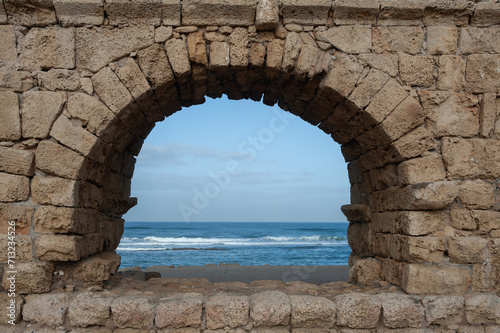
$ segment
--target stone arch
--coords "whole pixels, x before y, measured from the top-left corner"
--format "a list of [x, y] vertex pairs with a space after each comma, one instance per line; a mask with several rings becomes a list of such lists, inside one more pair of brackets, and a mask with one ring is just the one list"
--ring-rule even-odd
[[[107, 18], [88, 9], [82, 16], [68, 14], [70, 1], [58, 1], [28, 19], [22, 12], [23, 4], [5, 0], [7, 12], [1, 31], [16, 51], [3, 57], [19, 66], [3, 82], [1, 97], [9, 116], [9, 129], [1, 126], [1, 139], [11, 146], [2, 148], [6, 161], [22, 161], [4, 166], [2, 179], [13, 192], [1, 193], [5, 208], [9, 220], [24, 215], [27, 224], [20, 269], [36, 283], [25, 285], [24, 293], [43, 292], [66, 281], [100, 282], [107, 280], [120, 263], [114, 254], [124, 226], [120, 216], [136, 202], [129, 195], [134, 162], [143, 141], [156, 122], [188, 105], [202, 103], [205, 96], [217, 97], [224, 93], [233, 99], [249, 98], [269, 104], [275, 104], [318, 127], [342, 145], [351, 184], [351, 204], [342, 208], [351, 223], [348, 237], [353, 253], [351, 257], [351, 280], [365, 285], [379, 279], [400, 286], [409, 293], [465, 293], [472, 284], [476, 291], [492, 291], [498, 278], [489, 273], [498, 271], [498, 207], [498, 146], [495, 107], [499, 75], [489, 68], [498, 62], [495, 45], [462, 38], [459, 51], [457, 29], [471, 36], [490, 32], [489, 26], [499, 22], [486, 11], [499, 8], [462, 2], [443, 5], [437, 3], [381, 4], [375, 1], [352, 5], [319, 0], [305, 6], [289, 1], [227, 4], [187, 1], [163, 7], [161, 13], [178, 12], [157, 17], [145, 1], [138, 5], [143, 11], [137, 17], [120, 8], [119, 1], [106, 1]], [[13, 23], [26, 28], [18, 47]], [[52, 277], [54, 270], [67, 272], [64, 276]], [[443, 33], [452, 46], [438, 41]], [[15, 114], [20, 108], [17, 92], [21, 93], [21, 116]], [[270, 20], [261, 16], [272, 11]], [[261, 9], [267, 3], [277, 7]], [[488, 270], [477, 266], [487, 262]], [[221, 17], [212, 15], [221, 9]]]

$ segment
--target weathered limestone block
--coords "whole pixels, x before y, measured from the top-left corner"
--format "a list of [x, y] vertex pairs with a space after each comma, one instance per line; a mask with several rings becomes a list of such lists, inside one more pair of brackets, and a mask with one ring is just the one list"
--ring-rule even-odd
[[84, 157], [76, 152], [65, 147], [53, 141], [48, 140], [44, 140], [37, 146], [36, 163], [37, 168], [45, 172], [66, 178], [75, 179], [79, 179], [80, 177], [81, 168], [85, 161]]
[[335, 93], [347, 98], [354, 88], [363, 69], [362, 65], [353, 61], [346, 55], [342, 53], [337, 53], [337, 59], [332, 63], [334, 66], [320, 84], [320, 89], [324, 89], [331, 90]]
[[326, 23], [332, 4], [330, 0], [312, 0], [307, 2], [303, 2], [298, 0], [282, 0], [281, 7], [281, 12], [284, 24], [318, 25], [323, 25]]
[[162, 0], [162, 8], [161, 6], [163, 21], [163, 25], [168, 26], [181, 26], [181, 1], [177, 0]]
[[265, 66], [266, 56], [266, 46], [256, 43], [252, 43], [251, 45], [249, 58], [249, 62], [250, 66], [261, 67]]
[[373, 53], [404, 53], [414, 55], [420, 53], [423, 47], [423, 43], [425, 34], [422, 28], [418, 27], [410, 27], [403, 26], [399, 27], [376, 27], [372, 28], [372, 33]]
[[246, 296], [235, 296], [224, 294], [221, 294], [212, 296], [205, 301], [206, 321], [207, 329], [217, 329], [226, 327], [233, 328], [247, 324], [249, 319], [249, 310], [250, 306], [249, 298]]
[[304, 295], [290, 295], [291, 305], [291, 323], [294, 328], [331, 328], [335, 323], [335, 312], [336, 310], [335, 303], [324, 297], [319, 297]]
[[285, 41], [278, 39], [274, 39], [268, 43], [267, 47], [266, 66], [273, 74], [277, 74], [279, 70], [282, 66], [283, 53]]
[[478, 228], [478, 226], [475, 221], [473, 215], [473, 211], [465, 209], [452, 209], [450, 213], [450, 225], [455, 228], [461, 230], [474, 230]]
[[[350, 101], [354, 103], [360, 108], [367, 106], [372, 100], [375, 95], [383, 88], [388, 80], [389, 80], [389, 76], [383, 72], [372, 68], [364, 80], [357, 84], [357, 87], [353, 91], [349, 97]], [[396, 95], [398, 92], [396, 89]]]
[[7, 15], [5, 11], [5, 9], [3, 5], [3, 0], [0, 0], [0, 24], [7, 24], [8, 20], [7, 19]]
[[155, 326], [159, 328], [171, 327], [175, 328], [194, 327], [200, 327], [202, 318], [202, 312], [203, 298], [202, 294], [192, 293], [180, 294], [160, 299], [156, 308]]
[[105, 67], [93, 76], [92, 80], [94, 87], [96, 93], [107, 106], [110, 110], [121, 118], [126, 116], [120, 112], [130, 106], [133, 102], [133, 97], [129, 91], [119, 78], [109, 67]]
[[279, 5], [279, 0], [259, 0], [257, 7], [256, 14], [255, 23], [258, 30], [273, 30], [277, 28], [279, 21], [279, 16], [280, 12]]
[[450, 54], [455, 54], [457, 49], [458, 37], [458, 29], [454, 26], [428, 26], [427, 29], [427, 54], [433, 55]]
[[496, 178], [500, 177], [500, 171], [498, 167], [500, 164], [500, 140], [471, 139], [449, 138], [443, 138], [443, 160], [448, 174], [453, 177], [468, 178]]
[[474, 13], [471, 19], [471, 26], [487, 26], [500, 24], [500, 6], [498, 3], [478, 2], [475, 7]]
[[370, 53], [366, 54], [360, 54], [358, 57], [359, 60], [365, 63], [369, 66], [373, 68], [378, 69], [388, 74], [392, 77], [398, 76], [399, 72], [399, 65], [398, 63], [399, 59], [398, 55], [394, 54], [379, 54]]
[[166, 42], [165, 47], [170, 64], [177, 80], [184, 83], [191, 72], [191, 68], [187, 46], [185, 41], [180, 39], [171, 39]]
[[34, 207], [24, 206], [16, 206], [9, 204], [0, 204], [0, 228], [2, 234], [7, 233], [8, 226], [8, 222], [14, 220], [16, 221], [16, 233], [19, 235], [28, 235], [31, 226], [31, 222], [34, 211]]
[[290, 320], [290, 316], [292, 312], [292, 308], [289, 296], [279, 291], [265, 291], [252, 295], [250, 298], [250, 316], [253, 326], [265, 326], [269, 327], [278, 326], [285, 326], [289, 324]]
[[419, 25], [420, 22], [424, 14], [425, 3], [420, 1], [408, 1], [400, 2], [386, 1], [381, 3], [380, 10], [380, 14], [377, 23], [380, 25], [396, 26]]
[[246, 68], [248, 65], [248, 59], [250, 50], [248, 47], [249, 42], [247, 29], [238, 27], [231, 33], [228, 40], [230, 45], [230, 64], [232, 68], [239, 69]]
[[[16, 324], [22, 319], [21, 315], [24, 302], [24, 300], [21, 296], [17, 295], [14, 297], [9, 297], [8, 292], [2, 292], [0, 295], [0, 305], [4, 310], [5, 315], [0, 318], [0, 324], [8, 324], [12, 319]], [[11, 300], [15, 302], [15, 304], [11, 303]]]
[[383, 322], [386, 327], [393, 328], [417, 328], [423, 326], [424, 318], [424, 308], [420, 304], [420, 300], [415, 297], [410, 297], [400, 294], [382, 294], [380, 297], [383, 315]]
[[182, 21], [183, 25], [205, 25], [228, 26], [250, 26], [254, 24], [255, 20], [257, 0], [237, 0], [233, 1], [221, 0], [187, 0], [182, 2]]
[[[402, 259], [403, 259], [409, 262], [422, 262], [426, 263], [431, 262], [438, 263], [442, 263], [444, 259], [444, 252], [446, 248], [446, 242], [444, 238], [440, 237], [401, 237], [402, 243]], [[392, 254], [391, 257], [395, 258]]]
[[425, 116], [424, 110], [417, 99], [413, 96], [409, 96], [400, 104], [377, 126], [385, 135], [385, 137], [391, 141], [395, 141], [411, 130], [422, 124], [424, 120]]
[[497, 111], [497, 107], [500, 108], [500, 101], [497, 106], [497, 99], [495, 93], [485, 93], [481, 101], [480, 108], [480, 114], [479, 118], [480, 122], [480, 133], [481, 137], [486, 138], [490, 137], [493, 135], [495, 128], [495, 118]]
[[472, 236], [467, 237], [461, 237], [453, 238], [449, 240], [449, 252], [450, 262], [455, 263], [469, 264], [472, 263], [482, 263], [486, 261], [487, 257], [487, 249], [488, 241], [482, 237]]
[[122, 235], [124, 231], [124, 219], [109, 219], [111, 218], [105, 220], [105, 223], [102, 223], [102, 231], [101, 231], [104, 235], [104, 251], [114, 251], [118, 246], [120, 242]]
[[[30, 237], [26, 236], [16, 235], [15, 242], [15, 258], [9, 258], [8, 253], [10, 239], [9, 241], [7, 234], [0, 234], [0, 245], [5, 250], [0, 253], [0, 262], [6, 262], [10, 259], [12, 259], [16, 262], [24, 262], [33, 260], [32, 247], [32, 242]], [[5, 228], [3, 232], [8, 231]], [[17, 232], [17, 225], [16, 227], [16, 234]]]
[[402, 273], [401, 286], [407, 293], [419, 294], [423, 293], [439, 295], [447, 295], [464, 294], [470, 286], [472, 281], [471, 277], [471, 273], [469, 269], [464, 267], [454, 266], [442, 267], [428, 266], [420, 264], [408, 264], [403, 267]]
[[31, 91], [23, 93], [22, 126], [23, 137], [28, 138], [48, 138], [51, 127], [61, 112], [64, 104], [66, 101], [66, 94], [62, 92]]
[[72, 326], [86, 327], [94, 325], [105, 325], [109, 318], [110, 318], [111, 310], [112, 297], [104, 297], [95, 293], [88, 292], [84, 292], [75, 297], [71, 302], [68, 309], [68, 317]]
[[47, 90], [54, 91], [58, 90], [71, 91], [75, 91], [81, 87], [80, 78], [77, 72], [72, 70], [60, 69], [51, 69], [48, 71], [42, 71], [38, 72], [37, 76], [40, 86]]
[[158, 43], [164, 43], [168, 40], [172, 38], [173, 34], [173, 27], [171, 26], [161, 26], [155, 29], [155, 42]]
[[305, 44], [302, 48], [299, 56], [295, 70], [295, 77], [300, 80], [306, 78], [306, 77], [311, 78], [316, 74], [316, 67], [321, 58], [323, 54], [319, 48]]
[[437, 86], [439, 90], [450, 90], [454, 91], [459, 92], [463, 91], [465, 86], [465, 82], [466, 60], [459, 56], [452, 56], [444, 55], [439, 57], [438, 66], [438, 75]]
[[467, 25], [474, 8], [474, 3], [463, 1], [437, 1], [428, 3], [425, 9], [423, 20], [424, 25], [428, 26], [437, 25], [451, 25], [462, 26]]
[[39, 324], [46, 325], [50, 327], [54, 327], [63, 325], [64, 319], [69, 303], [69, 295], [62, 293], [56, 293], [58, 294], [26, 295], [25, 302], [23, 309], [23, 320], [30, 322], [35, 322]]
[[483, 324], [491, 322], [500, 323], [500, 300], [498, 296], [493, 294], [477, 294], [465, 297], [465, 312], [466, 318], [468, 323], [473, 325], [476, 324]]
[[187, 40], [189, 55], [190, 61], [197, 64], [200, 64], [206, 67], [208, 64], [207, 49], [205, 41], [203, 32], [195, 32], [189, 34]]
[[354, 222], [370, 222], [371, 220], [371, 215], [370, 210], [368, 206], [363, 204], [353, 204], [349, 205], [344, 205], [340, 208], [349, 221]]
[[459, 198], [465, 208], [474, 209], [488, 209], [492, 208], [495, 203], [495, 190], [493, 186], [489, 183], [482, 180], [478, 179], [476, 180], [468, 180], [464, 181], [460, 184], [459, 193]]
[[336, 0], [334, 3], [334, 13], [333, 17], [336, 25], [366, 24], [375, 24], [379, 13], [379, 5], [376, 1], [368, 0], [360, 0], [355, 2], [348, 0]]
[[9, 23], [14, 25], [35, 26], [44, 26], [52, 24], [57, 24], [57, 21], [53, 4], [51, 0], [5, 0], [3, 1], [7, 14]]
[[61, 263], [57, 266], [57, 270], [61, 270], [65, 273], [64, 277], [67, 277], [68, 281], [75, 282], [84, 282], [97, 283], [109, 280], [111, 274], [115, 274], [117, 271], [121, 261], [121, 257], [113, 252], [104, 252], [76, 262], [67, 262]]
[[78, 69], [86, 69], [95, 73], [110, 63], [126, 56], [133, 52], [146, 47], [154, 43], [154, 26], [132, 26], [134, 27], [112, 28], [107, 27], [79, 28], [76, 29], [76, 65]]
[[71, 0], [53, 0], [54, 5], [59, 23], [63, 26], [72, 26], [95, 25], [102, 25], [104, 21], [104, 0], [81, 0], [77, 1]]
[[229, 66], [230, 56], [230, 51], [229, 44], [222, 42], [214, 42], [210, 44], [210, 53], [209, 66], [211, 70], [218, 71], [225, 69]]
[[0, 67], [2, 70], [9, 69], [13, 69], [17, 58], [17, 43], [15, 33], [14, 26], [8, 25], [2, 25], [0, 28], [0, 37], [3, 42], [3, 46], [0, 52]]
[[284, 50], [282, 64], [282, 70], [289, 71], [295, 68], [295, 65], [299, 57], [300, 53], [303, 43], [301, 38], [299, 34], [295, 32], [292, 32], [287, 35], [284, 46]]
[[89, 251], [93, 252], [91, 247], [95, 244], [87, 244], [86, 240], [83, 236], [63, 235], [44, 235], [37, 237], [35, 243], [35, 253], [39, 259], [50, 261], [76, 261], [87, 256], [85, 252]]
[[109, 25], [124, 25], [132, 23], [139, 25], [149, 25], [160, 26], [162, 19], [161, 15], [162, 11], [162, 0], [136, 0], [132, 2], [125, 0], [106, 0], [105, 5], [105, 11], [109, 20]]
[[460, 47], [461, 51], [465, 54], [484, 53], [500, 53], [500, 46], [498, 40], [500, 37], [500, 27], [495, 27], [482, 28], [476, 27], [469, 27], [461, 28], [460, 35]]
[[117, 298], [112, 302], [111, 307], [112, 316], [113, 316], [114, 325], [119, 328], [140, 328], [144, 327], [149, 328], [153, 327], [155, 312], [152, 302], [149, 298], [129, 296], [130, 297], [121, 297]]
[[86, 234], [96, 232], [98, 227], [97, 212], [94, 210], [48, 206], [37, 207], [34, 217], [34, 231], [37, 233], [43, 233], [54, 234], [65, 233]]
[[446, 174], [441, 154], [433, 154], [431, 155], [409, 160], [401, 163], [398, 167], [398, 173], [402, 184], [415, 184], [427, 182], [441, 181], [446, 179]]
[[21, 137], [21, 119], [19, 110], [19, 106], [18, 95], [12, 92], [0, 92], [0, 105], [2, 105], [2, 108], [0, 108], [0, 118], [3, 120], [0, 123], [0, 140], [19, 140]]
[[473, 54], [468, 56], [467, 60], [466, 79], [466, 91], [474, 93], [497, 92], [500, 87], [500, 72], [495, 69], [500, 65], [500, 55], [482, 54]]
[[351, 267], [348, 278], [348, 282], [354, 282], [358, 284], [367, 285], [372, 285], [376, 281], [380, 279], [381, 271], [381, 262], [372, 258], [368, 258], [366, 259], [361, 259], [356, 261]]
[[368, 329], [377, 327], [381, 312], [381, 304], [379, 298], [369, 295], [356, 293], [352, 293], [339, 296], [335, 298], [337, 310], [337, 326], [346, 326], [355, 329]]
[[19, 59], [20, 69], [30, 71], [34, 71], [40, 68], [45, 69], [55, 68], [70, 69], [75, 68], [75, 33], [73, 28], [48, 27], [48, 28], [32, 28], [23, 39], [20, 46], [20, 54]]
[[464, 308], [464, 296], [427, 296], [422, 299], [422, 302], [426, 311], [426, 320], [429, 325], [452, 325], [460, 323], [462, 321]]
[[333, 27], [325, 31], [316, 32], [316, 37], [318, 41], [325, 42], [346, 53], [353, 53], [357, 54], [362, 53], [368, 53], [371, 51], [372, 41], [372, 36], [371, 27], [367, 25], [349, 25], [345, 26], [339, 26]]
[[[27, 262], [25, 263], [16, 263], [15, 267], [17, 272], [16, 275], [15, 287], [18, 294], [23, 294], [44, 293], [50, 291], [50, 286], [52, 281], [52, 277], [54, 269], [54, 265], [52, 263], [44, 262]], [[2, 285], [7, 291], [10, 287], [10, 284], [8, 271], [5, 271], [3, 276]]]
[[26, 176], [33, 176], [34, 158], [34, 153], [31, 151], [21, 150], [13, 148], [4, 147], [0, 147], [0, 171]]
[[77, 181], [54, 177], [48, 177], [34, 176], [32, 183], [32, 194], [34, 202], [44, 205], [49, 205], [71, 207], [75, 207], [79, 206], [92, 208], [96, 208], [102, 201], [102, 193], [100, 189], [93, 184]]
[[[369, 103], [365, 110], [373, 119], [375, 123], [381, 123], [407, 96], [406, 92], [397, 81], [393, 79], [389, 79], [382, 89], [377, 92], [376, 90], [371, 93], [377, 93], [369, 99], [368, 102]], [[385, 78], [382, 75], [381, 78]]]
[[403, 81], [406, 85], [413, 86], [424, 87], [428, 87], [432, 86], [435, 82], [435, 78], [434, 74], [435, 68], [435, 61], [433, 57], [429, 56], [411, 56], [404, 54], [400, 54], [400, 74]]
[[29, 178], [24, 176], [16, 175], [0, 172], [0, 202], [9, 202], [24, 201], [28, 199], [29, 195]]
[[499, 266], [500, 264], [500, 238], [496, 238], [494, 239], [490, 239], [489, 243], [488, 244], [488, 248], [490, 255], [490, 262], [491, 264]]

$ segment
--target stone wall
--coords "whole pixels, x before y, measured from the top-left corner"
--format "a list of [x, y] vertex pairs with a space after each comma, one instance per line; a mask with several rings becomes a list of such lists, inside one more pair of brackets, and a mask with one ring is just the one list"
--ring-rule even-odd
[[79, 0], [0, 0], [0, 210], [0, 236], [3, 288], [9, 291], [9, 221], [15, 221], [16, 233], [15, 269], [17, 294], [43, 294], [71, 284], [76, 289], [105, 284], [116, 271], [121, 259], [114, 253], [123, 231], [122, 215], [137, 202], [130, 195], [130, 181], [142, 143], [155, 124], [184, 107], [204, 102], [205, 97], [249, 98], [270, 105], [275, 104], [319, 128], [342, 146], [351, 184], [351, 203], [341, 208], [350, 222], [348, 237], [352, 249], [350, 282], [366, 285], [393, 284], [410, 294], [455, 295], [477, 292], [487, 296], [500, 291], [500, 102], [497, 96], [500, 89], [500, 4], [495, 2], [449, 1], [245, 0]]

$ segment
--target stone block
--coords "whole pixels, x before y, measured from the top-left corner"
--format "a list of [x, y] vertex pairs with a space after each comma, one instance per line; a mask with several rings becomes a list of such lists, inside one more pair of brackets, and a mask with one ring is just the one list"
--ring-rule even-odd
[[163, 25], [168, 26], [181, 26], [181, 1], [177, 0], [162, 0], [162, 9]]
[[250, 66], [259, 67], [264, 67], [266, 59], [266, 46], [262, 45], [263, 44], [252, 43], [251, 45], [249, 58], [249, 62]]
[[377, 123], [381, 122], [407, 97], [407, 93], [401, 85], [397, 81], [393, 79], [389, 79], [382, 89], [375, 94], [369, 101], [369, 103], [365, 110], [373, 119]]
[[467, 180], [460, 183], [459, 192], [458, 196], [462, 203], [463, 207], [471, 209], [488, 209], [492, 208], [495, 203], [495, 190], [493, 186], [489, 183], [485, 181], [477, 179], [479, 180]]
[[248, 59], [250, 50], [248, 47], [249, 42], [247, 29], [238, 27], [231, 33], [228, 40], [230, 45], [230, 64], [232, 68], [238, 69], [242, 69], [248, 67]]
[[175, 328], [194, 327], [201, 327], [202, 313], [203, 298], [202, 294], [190, 293], [187, 294], [182, 294], [160, 299], [156, 307], [155, 326], [159, 328], [171, 327]]
[[3, 2], [8, 18], [9, 24], [28, 26], [44, 26], [52, 24], [57, 24], [57, 20], [52, 0], [4, 0]]
[[225, 69], [229, 66], [230, 56], [230, 51], [229, 44], [222, 42], [214, 42], [210, 44], [210, 53], [209, 66], [211, 70], [218, 71]]
[[28, 200], [29, 194], [29, 178], [24, 176], [16, 175], [0, 172], [0, 202], [10, 202], [23, 201]]
[[435, 78], [434, 74], [435, 70], [435, 61], [433, 57], [429, 56], [412, 56], [404, 54], [400, 54], [400, 70], [401, 78], [405, 84], [411, 86], [424, 87], [428, 87], [432, 86], [435, 82]]
[[22, 122], [22, 129], [23, 137], [28, 138], [48, 138], [52, 126], [56, 119], [60, 114], [66, 100], [66, 94], [62, 92], [31, 91], [23, 93]]
[[402, 162], [398, 167], [398, 173], [401, 180], [401, 183], [406, 185], [445, 180], [446, 176], [443, 163], [442, 156], [438, 154], [433, 154], [431, 155], [409, 160]]
[[431, 55], [454, 54], [456, 53], [458, 40], [458, 29], [454, 26], [428, 26], [427, 29], [427, 54]]
[[207, 49], [205, 40], [203, 36], [203, 32], [196, 32], [188, 35], [187, 41], [190, 61], [197, 64], [200, 64], [206, 67], [208, 64]]
[[376, 27], [372, 28], [372, 49], [374, 53], [404, 53], [412, 55], [420, 54], [422, 50], [425, 33], [421, 27], [397, 26], [390, 27]]
[[77, 1], [71, 0], [53, 0], [53, 2], [59, 23], [63, 26], [73, 26], [96, 25], [102, 25], [104, 21], [104, 0], [81, 0]]
[[346, 53], [352, 53], [356, 54], [363, 53], [369, 53], [372, 45], [371, 36], [372, 36], [371, 27], [367, 25], [349, 25], [345, 26], [339, 26], [333, 27], [325, 31], [320, 31], [315, 34], [318, 41], [325, 42]]
[[16, 148], [0, 147], [0, 171], [26, 176], [33, 176], [34, 160], [34, 153], [31, 151], [15, 149]]
[[486, 54], [472, 54], [467, 57], [467, 66], [465, 78], [466, 82], [466, 91], [476, 93], [492, 92], [493, 93], [497, 92], [500, 87], [500, 72], [496, 70], [496, 69], [500, 63], [500, 55]]
[[113, 252], [104, 252], [76, 262], [69, 262], [59, 263], [56, 270], [61, 270], [65, 273], [64, 277], [67, 277], [67, 281], [78, 282], [83, 282], [98, 283], [109, 280], [110, 276], [116, 273], [121, 261], [121, 257]]
[[278, 39], [274, 39], [268, 43], [267, 47], [266, 66], [269, 69], [274, 73], [277, 73], [282, 66], [283, 53], [285, 41]]
[[76, 152], [65, 147], [53, 141], [48, 140], [44, 140], [37, 146], [36, 161], [37, 161], [36, 165], [38, 169], [47, 173], [66, 178], [75, 179], [79, 179], [82, 165], [84, 164], [85, 158]]
[[171, 65], [177, 81], [184, 82], [188, 79], [187, 78], [191, 72], [191, 68], [187, 46], [185, 41], [180, 39], [171, 39], [166, 42], [165, 47], [169, 61]]
[[115, 298], [111, 305], [111, 309], [114, 325], [119, 328], [152, 328], [154, 324], [155, 311], [153, 303], [149, 298], [129, 296]]
[[335, 323], [335, 312], [336, 310], [335, 303], [325, 297], [321, 297], [305, 295], [290, 295], [291, 307], [291, 323], [293, 328], [321, 328], [325, 329], [332, 328]]
[[417, 99], [413, 96], [409, 96], [395, 108], [378, 126], [384, 135], [391, 141], [395, 141], [410, 131], [423, 123], [425, 116], [424, 110]]
[[452, 266], [443, 267], [429, 266], [421, 264], [408, 264], [403, 267], [402, 273], [401, 286], [407, 293], [417, 294], [454, 295], [464, 294], [470, 286], [472, 281], [471, 277], [471, 273], [468, 267]]
[[[366, 107], [372, 100], [377, 93], [384, 87], [386, 83], [389, 79], [389, 76], [383, 72], [375, 69], [371, 69], [365, 79], [358, 84], [349, 97], [350, 100], [354, 103], [360, 108]], [[396, 94], [398, 92], [396, 89]]]
[[475, 9], [471, 19], [471, 26], [488, 26], [500, 24], [500, 5], [497, 3], [484, 2], [476, 3]]
[[[319, 48], [310, 45], [304, 44], [302, 48], [299, 56], [297, 62], [295, 70], [295, 77], [300, 80], [300, 79], [311, 78], [316, 74], [316, 67], [321, 60], [323, 54]], [[319, 117], [322, 121], [323, 117]]]
[[24, 302], [24, 300], [21, 296], [17, 295], [14, 297], [9, 297], [8, 292], [2, 292], [0, 295], [0, 305], [4, 310], [5, 315], [0, 318], [0, 324], [9, 324], [9, 321], [12, 321], [17, 324], [22, 319], [21, 315]]
[[[17, 235], [15, 239], [15, 258], [9, 257], [10, 248], [9, 250], [9, 242], [11, 242], [6, 234], [0, 234], [0, 244], [1, 248], [6, 249], [0, 253], [0, 262], [6, 262], [10, 259], [12, 259], [16, 262], [24, 262], [33, 260], [32, 247], [32, 242], [30, 236], [25, 236]], [[7, 231], [7, 229], [4, 230]]]
[[19, 104], [18, 95], [12, 92], [0, 92], [0, 105], [2, 105], [2, 108], [0, 108], [0, 116], [2, 120], [0, 123], [0, 140], [17, 140], [21, 139], [21, 120], [19, 108]]
[[15, 64], [17, 59], [17, 44], [14, 26], [10, 25], [2, 25], [0, 28], [0, 37], [3, 42], [3, 47], [0, 51], [0, 67], [4, 70], [8, 68], [14, 69]]
[[316, 25], [325, 25], [332, 5], [331, 0], [315, 0], [304, 2], [297, 0], [282, 0], [281, 5], [281, 12], [284, 24]]
[[29, 234], [31, 223], [32, 217], [34, 212], [34, 208], [29, 206], [15, 206], [11, 204], [0, 204], [0, 230], [2, 230], [0, 234], [4, 234], [7, 233], [8, 225], [9, 227], [8, 221], [16, 221], [16, 234], [21, 235], [25, 235]]
[[495, 118], [497, 111], [497, 99], [495, 93], [485, 93], [481, 101], [480, 108], [480, 113], [479, 117], [480, 125], [480, 133], [481, 137], [485, 138], [489, 138], [493, 135], [495, 128]]
[[375, 24], [377, 20], [377, 16], [379, 15], [379, 3], [375, 1], [371, 0], [361, 0], [353, 2], [349, 0], [336, 0], [334, 3], [334, 11], [333, 15], [334, 21], [336, 25], [366, 24]]
[[150, 25], [159, 26], [162, 21], [162, 0], [137, 0], [132, 2], [125, 0], [106, 0], [105, 5], [105, 11], [109, 20], [109, 24], [118, 26], [133, 23], [137, 25]]
[[434, 1], [427, 4], [424, 13], [423, 22], [425, 26], [442, 25], [448, 25], [463, 26], [467, 25], [474, 8], [474, 3], [463, 1]]
[[494, 239], [490, 239], [489, 243], [488, 244], [488, 250], [490, 254], [490, 264], [499, 266], [500, 264], [500, 238], [496, 238]]
[[477, 325], [489, 323], [494, 322], [499, 323], [500, 319], [500, 299], [497, 295], [491, 294], [478, 294], [474, 295], [468, 295], [465, 299], [465, 315], [468, 323], [472, 325]]
[[426, 320], [429, 325], [453, 325], [458, 324], [462, 321], [464, 308], [464, 296], [427, 296], [422, 299], [422, 303], [426, 311]]
[[258, 30], [275, 30], [279, 23], [279, 13], [280, 15], [279, 0], [259, 0], [257, 7], [256, 14], [255, 23]]
[[173, 34], [173, 27], [171, 26], [161, 26], [155, 29], [155, 43], [164, 43], [168, 40], [172, 38]]
[[[52, 263], [44, 262], [27, 262], [25, 263], [16, 263], [16, 275], [15, 286], [17, 294], [32, 294], [45, 293], [50, 291], [54, 266]], [[3, 275], [2, 285], [7, 291], [10, 286], [10, 282], [8, 279], [9, 275], [9, 271], [5, 271]]]
[[325, 89], [343, 97], [347, 98], [354, 88], [363, 69], [362, 65], [351, 60], [348, 55], [341, 53], [337, 53], [337, 57], [333, 64], [333, 66], [327, 75], [320, 84], [320, 89]]
[[35, 322], [41, 325], [46, 325], [50, 327], [54, 327], [63, 325], [65, 315], [69, 305], [69, 296], [64, 293], [55, 293], [57, 294], [27, 295], [25, 298], [25, 304], [23, 308], [23, 320], [30, 322]]
[[255, 20], [257, 0], [239, 0], [230, 2], [223, 0], [187, 0], [182, 2], [182, 25], [205, 25], [228, 26], [249, 26], [254, 25]]
[[285, 326], [289, 324], [292, 311], [291, 302], [289, 296], [279, 291], [266, 291], [254, 294], [250, 298], [250, 318], [254, 327], [259, 326], [265, 326], [269, 327], [280, 326]]
[[56, 234], [65, 233], [84, 234], [96, 232], [98, 227], [98, 221], [99, 223], [96, 210], [47, 206], [38, 207], [34, 216], [34, 232], [39, 233]]
[[0, 0], [0, 24], [7, 24], [8, 20], [7, 18], [7, 14], [3, 5], [3, 0]]
[[79, 75], [76, 71], [72, 70], [62, 69], [51, 69], [48, 71], [41, 71], [37, 73], [38, 81], [43, 90], [55, 91], [59, 90], [70, 91], [75, 91], [81, 87], [81, 83]]
[[119, 78], [109, 67], [105, 67], [93, 76], [92, 80], [94, 87], [96, 93], [112, 112], [116, 114], [119, 118], [123, 119], [129, 114], [126, 111], [122, 112], [133, 103], [133, 97], [129, 91]]
[[348, 294], [337, 296], [335, 299], [337, 310], [337, 325], [355, 329], [369, 329], [377, 327], [381, 312], [381, 305], [380, 301], [377, 297], [370, 295], [355, 293]]
[[85, 292], [76, 296], [71, 302], [68, 309], [68, 316], [71, 326], [86, 327], [94, 325], [105, 325], [110, 318], [111, 310], [112, 297], [104, 297], [95, 293]]
[[76, 66], [80, 69], [86, 69], [95, 73], [110, 63], [126, 56], [135, 51], [148, 47], [154, 43], [154, 26], [149, 26], [138, 26], [118, 28], [96, 27], [90, 29], [86, 28], [76, 28]]
[[354, 282], [358, 284], [365, 285], [372, 285], [376, 281], [380, 279], [381, 271], [381, 261], [371, 258], [357, 260], [352, 266], [349, 271], [348, 282]]
[[249, 310], [250, 306], [249, 298], [246, 296], [236, 296], [224, 294], [217, 294], [219, 295], [212, 296], [205, 301], [206, 324], [208, 329], [217, 329], [226, 327], [233, 328], [247, 324], [249, 320]]
[[482, 263], [486, 261], [487, 255], [487, 249], [488, 241], [481, 237], [474, 236], [465, 237], [451, 238], [449, 241], [449, 252], [450, 262], [455, 263], [467, 264], [474, 263]]
[[383, 322], [386, 327], [393, 328], [418, 328], [423, 326], [424, 320], [424, 309], [418, 298], [399, 294], [382, 294], [380, 298], [382, 306]]
[[438, 66], [438, 73], [437, 86], [439, 90], [450, 90], [454, 91], [459, 92], [463, 91], [465, 87], [465, 82], [466, 60], [460, 56], [444, 55], [439, 57]]
[[298, 60], [303, 43], [301, 38], [299, 34], [295, 32], [288, 33], [285, 42], [282, 63], [282, 67], [281, 67], [283, 71], [290, 71], [294, 68], [297, 61]]
[[38, 258], [42, 260], [53, 261], [76, 261], [83, 257], [83, 252], [84, 240], [82, 236], [66, 235], [44, 235], [37, 237], [35, 243], [35, 252]]
[[473, 139], [445, 138], [443, 141], [443, 158], [447, 171], [452, 177], [471, 178], [498, 178], [500, 171], [496, 166], [500, 163], [499, 153], [500, 147], [500, 142], [497, 140]]
[[476, 223], [473, 218], [472, 211], [465, 209], [452, 209], [450, 213], [450, 225], [455, 228], [461, 230], [474, 230], [478, 227]]
[[500, 37], [500, 27], [496, 26], [497, 27], [489, 27], [485, 28], [475, 27], [469, 27], [461, 28], [460, 37], [460, 48], [463, 54], [467, 54], [488, 53], [496, 54], [500, 53], [500, 43], [497, 42]]
[[363, 204], [356, 204], [352, 205], [342, 205], [341, 209], [343, 213], [350, 222], [370, 222], [371, 220], [371, 214], [368, 206]]
[[378, 17], [377, 23], [380, 25], [397, 26], [415, 25], [419, 25], [424, 14], [425, 3], [418, 1], [408, 1], [400, 2], [386, 1], [381, 3], [380, 10], [380, 14]]

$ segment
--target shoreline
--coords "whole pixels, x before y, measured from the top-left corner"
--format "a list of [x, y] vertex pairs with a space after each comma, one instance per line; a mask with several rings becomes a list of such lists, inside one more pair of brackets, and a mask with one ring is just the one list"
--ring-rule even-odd
[[[287, 282], [298, 281], [320, 285], [321, 284], [339, 281], [347, 281], [349, 269], [348, 265], [303, 266], [272, 266], [268, 265], [258, 266], [241, 266], [238, 264], [210, 264], [203, 266], [185, 266], [181, 267], [163, 266], [155, 266], [147, 267], [143, 272], [156, 272], [160, 273], [162, 278], [178, 278], [183, 279], [206, 278], [210, 283], [221, 282], [237, 282], [248, 283], [260, 280], [270, 280]], [[119, 271], [126, 271], [133, 270], [132, 268], [126, 268]]]

